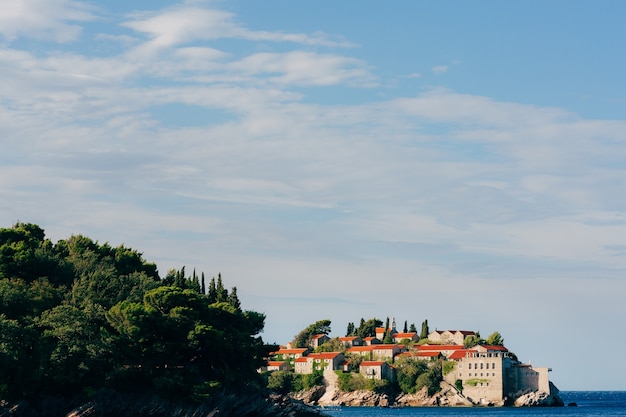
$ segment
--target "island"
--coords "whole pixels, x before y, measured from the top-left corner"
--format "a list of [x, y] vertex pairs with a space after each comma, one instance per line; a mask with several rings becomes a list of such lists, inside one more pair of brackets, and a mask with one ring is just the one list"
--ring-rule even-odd
[[320, 320], [300, 332], [293, 340], [272, 353], [269, 363], [260, 371], [268, 373], [269, 386], [311, 405], [328, 406], [563, 406], [557, 387], [549, 380], [550, 368], [534, 366], [520, 362], [516, 355], [505, 347], [500, 332], [495, 332], [485, 339], [481, 338], [479, 332], [463, 330], [429, 330], [426, 319], [419, 334], [413, 325], [397, 330], [395, 317], [390, 323], [387, 317], [387, 324], [382, 327], [382, 321], [377, 319], [363, 320], [357, 328], [350, 322], [346, 336], [329, 338], [330, 320]]

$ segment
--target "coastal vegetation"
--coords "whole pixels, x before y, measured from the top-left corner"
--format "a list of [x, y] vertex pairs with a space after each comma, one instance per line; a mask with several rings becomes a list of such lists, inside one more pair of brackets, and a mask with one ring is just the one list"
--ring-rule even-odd
[[165, 277], [160, 277], [155, 264], [145, 260], [140, 252], [122, 245], [114, 247], [78, 234], [54, 243], [45, 237], [44, 230], [35, 224], [18, 223], [11, 227], [0, 229], [0, 375], [0, 399], [14, 402], [24, 400], [35, 401], [43, 396], [82, 397], [89, 398], [103, 388], [123, 392], [149, 392], [164, 398], [189, 401], [203, 401], [218, 391], [239, 392], [261, 392], [266, 384], [256, 370], [264, 364], [269, 352], [277, 347], [265, 344], [258, 334], [263, 330], [265, 317], [260, 313], [242, 309], [235, 287], [226, 290], [220, 275], [207, 284], [204, 275], [187, 274], [184, 268], [168, 271]]

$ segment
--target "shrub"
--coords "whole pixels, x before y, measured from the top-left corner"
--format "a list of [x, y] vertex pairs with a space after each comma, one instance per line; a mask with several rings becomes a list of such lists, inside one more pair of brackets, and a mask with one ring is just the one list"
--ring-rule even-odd
[[289, 371], [276, 371], [269, 375], [267, 388], [281, 394], [285, 395], [293, 391], [294, 387], [294, 374]]
[[456, 362], [452, 361], [444, 361], [442, 367], [442, 372], [444, 376], [451, 372], [452, 371], [456, 368]]
[[457, 379], [455, 382], [455, 386], [459, 392], [462, 392], [463, 390], [463, 383], [461, 379]]
[[319, 385], [324, 385], [324, 379], [323, 372], [318, 370], [314, 370], [311, 374], [302, 375], [302, 385], [304, 389], [309, 389]]

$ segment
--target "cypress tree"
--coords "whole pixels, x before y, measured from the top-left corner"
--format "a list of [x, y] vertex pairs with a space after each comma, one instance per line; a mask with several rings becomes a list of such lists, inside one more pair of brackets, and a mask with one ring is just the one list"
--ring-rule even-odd
[[217, 302], [217, 292], [215, 278], [213, 277], [210, 282], [209, 286], [208, 295], [208, 300], [210, 304]]

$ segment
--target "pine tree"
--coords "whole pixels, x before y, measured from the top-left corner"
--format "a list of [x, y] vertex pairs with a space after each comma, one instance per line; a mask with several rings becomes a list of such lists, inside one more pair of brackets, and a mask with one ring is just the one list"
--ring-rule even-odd
[[429, 334], [428, 320], [426, 319], [422, 324], [420, 335], [420, 339], [427, 339]]
[[405, 319], [403, 330], [404, 333], [408, 333], [408, 329], [407, 322]]
[[209, 286], [208, 295], [208, 302], [211, 304], [217, 302], [217, 292], [215, 278], [213, 277], [210, 282]]
[[355, 326], [353, 322], [349, 322], [347, 328], [346, 332], [346, 336], [353, 336], [355, 332]]
[[228, 301], [228, 292], [224, 286], [222, 281], [221, 274], [218, 274], [218, 277], [216, 287], [216, 294], [217, 302], [224, 302]]
[[206, 294], [205, 276], [204, 272], [202, 272], [201, 277], [201, 292], [202, 294]]
[[232, 287], [230, 294], [228, 296], [228, 303], [239, 311], [241, 311], [241, 304], [239, 299], [238, 298], [237, 293], [237, 289], [236, 287]]

